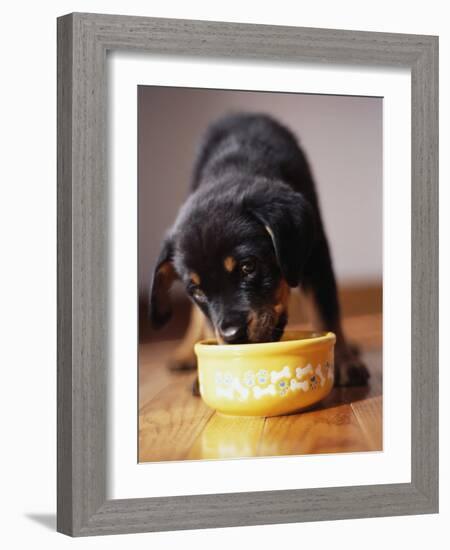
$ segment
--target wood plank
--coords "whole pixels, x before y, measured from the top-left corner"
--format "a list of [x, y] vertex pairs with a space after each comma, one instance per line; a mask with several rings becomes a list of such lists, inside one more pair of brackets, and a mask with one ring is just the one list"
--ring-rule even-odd
[[346, 404], [325, 409], [319, 409], [288, 416], [275, 417], [266, 419], [261, 443], [259, 451], [259, 456], [269, 456], [315, 454], [370, 451], [370, 449], [365, 436], [350, 405]]
[[174, 382], [165, 388], [142, 408], [139, 417], [139, 462], [170, 460], [180, 460], [185, 459], [195, 440], [213, 413], [204, 403], [201, 399], [192, 395], [192, 383], [196, 374], [191, 373], [191, 376], [183, 376], [183, 381]]
[[372, 451], [378, 451], [383, 449], [382, 427], [382, 396], [378, 396], [361, 401], [355, 402], [351, 404], [352, 409], [363, 431], [370, 446]]
[[208, 423], [197, 438], [188, 456], [189, 459], [219, 459], [257, 456], [258, 449], [264, 426], [265, 419], [257, 417], [236, 417], [220, 415], [216, 413], [210, 419]]
[[169, 371], [166, 365], [171, 352], [176, 343], [169, 341], [156, 342], [143, 344], [139, 345], [139, 385], [138, 389], [139, 399], [139, 409], [141, 409], [157, 394], [165, 387], [175, 380], [180, 381], [182, 380], [183, 373], [179, 373], [179, 376]]

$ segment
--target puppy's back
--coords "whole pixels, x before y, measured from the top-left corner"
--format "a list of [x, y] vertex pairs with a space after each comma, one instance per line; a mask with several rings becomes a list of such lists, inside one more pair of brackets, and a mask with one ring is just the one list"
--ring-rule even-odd
[[315, 195], [311, 173], [305, 156], [293, 134], [285, 127], [268, 115], [256, 113], [238, 113], [223, 117], [211, 124], [204, 135], [194, 167], [191, 185], [192, 192], [206, 182], [210, 184], [217, 180], [236, 175], [260, 176], [270, 179], [281, 180], [307, 195]]

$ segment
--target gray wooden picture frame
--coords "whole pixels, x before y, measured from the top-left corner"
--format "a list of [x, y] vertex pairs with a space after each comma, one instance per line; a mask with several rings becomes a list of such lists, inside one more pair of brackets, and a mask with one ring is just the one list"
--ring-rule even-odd
[[[57, 531], [76, 536], [311, 521], [382, 516], [434, 513], [438, 512], [438, 37], [428, 36], [365, 32], [74, 13], [58, 18], [58, 428]], [[277, 61], [375, 65], [410, 68], [412, 77], [412, 367], [412, 479], [410, 483], [118, 500], [107, 500], [106, 416], [108, 349], [107, 255], [108, 251], [108, 189], [106, 149], [106, 53], [112, 49], [162, 54], [257, 59]]]

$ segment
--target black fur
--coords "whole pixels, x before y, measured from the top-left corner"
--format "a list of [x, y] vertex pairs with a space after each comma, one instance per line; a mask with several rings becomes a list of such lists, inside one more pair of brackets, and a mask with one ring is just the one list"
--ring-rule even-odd
[[[340, 318], [335, 279], [312, 176], [305, 155], [290, 131], [268, 116], [257, 114], [238, 114], [219, 119], [206, 132], [193, 172], [191, 191], [166, 239], [155, 272], [151, 295], [152, 319], [155, 325], [162, 325], [169, 317], [167, 293], [170, 283], [160, 275], [162, 266], [165, 274], [171, 272], [182, 280], [188, 293], [227, 343], [238, 343], [272, 341], [280, 338], [287, 320], [287, 309], [275, 310], [283, 280], [291, 287], [299, 286], [313, 294], [325, 328], [336, 331], [340, 337]], [[224, 268], [224, 260], [232, 257], [234, 269], [230, 272]], [[200, 284], [193, 283], [192, 274], [198, 276]]]

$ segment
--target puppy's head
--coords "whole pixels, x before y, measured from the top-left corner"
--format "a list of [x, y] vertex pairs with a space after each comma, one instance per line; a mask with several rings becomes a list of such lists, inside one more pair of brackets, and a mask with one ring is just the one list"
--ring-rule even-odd
[[183, 282], [188, 294], [210, 320], [220, 343], [254, 343], [280, 340], [287, 321], [287, 308], [290, 289], [301, 282], [302, 269], [310, 254], [315, 234], [314, 211], [303, 196], [280, 182], [258, 179], [249, 184], [234, 182], [218, 186], [201, 188], [191, 195], [180, 211], [177, 219], [164, 242], [154, 273], [151, 289], [151, 317], [154, 327], [162, 326], [171, 316], [169, 289], [176, 278]]

